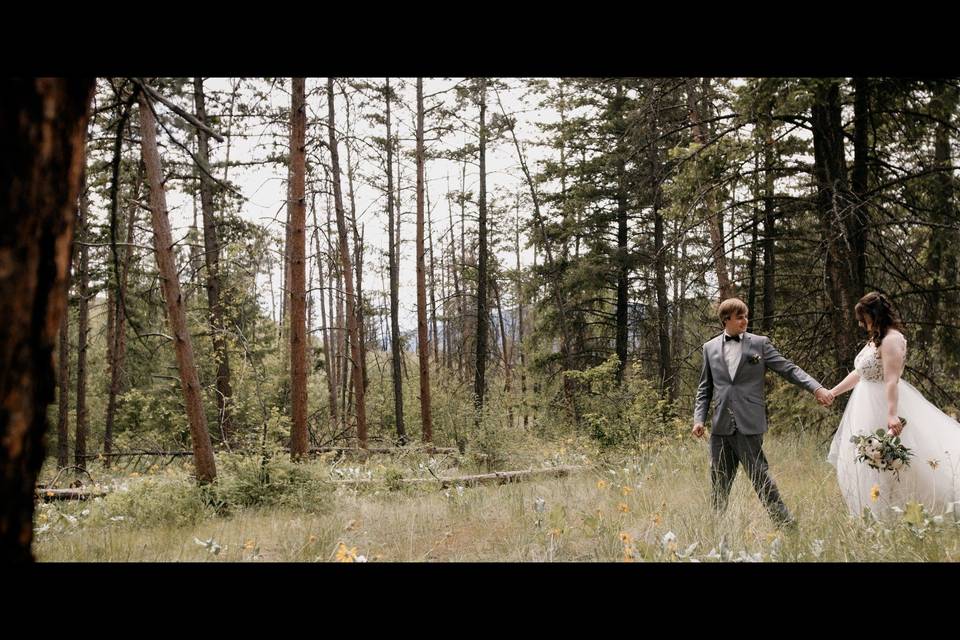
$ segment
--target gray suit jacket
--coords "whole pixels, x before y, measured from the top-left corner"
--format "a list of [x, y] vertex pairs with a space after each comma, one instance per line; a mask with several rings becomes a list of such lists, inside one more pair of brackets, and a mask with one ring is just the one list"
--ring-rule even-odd
[[739, 432], [748, 435], [763, 434], [767, 429], [764, 390], [764, 375], [767, 369], [771, 369], [790, 382], [813, 393], [822, 385], [789, 360], [783, 357], [770, 342], [768, 337], [747, 333], [741, 334], [742, 356], [735, 375], [732, 381], [722, 351], [724, 337], [723, 333], [703, 344], [703, 363], [697, 395], [693, 423], [706, 423], [708, 408], [713, 398], [712, 434], [717, 435], [731, 435], [730, 416], [734, 418]]

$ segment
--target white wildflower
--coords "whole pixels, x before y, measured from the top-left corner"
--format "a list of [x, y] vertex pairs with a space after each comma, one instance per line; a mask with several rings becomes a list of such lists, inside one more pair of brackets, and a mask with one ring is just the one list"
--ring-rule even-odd
[[811, 552], [813, 553], [814, 557], [818, 558], [822, 555], [824, 547], [824, 541], [821, 539], [814, 539], [811, 543]]

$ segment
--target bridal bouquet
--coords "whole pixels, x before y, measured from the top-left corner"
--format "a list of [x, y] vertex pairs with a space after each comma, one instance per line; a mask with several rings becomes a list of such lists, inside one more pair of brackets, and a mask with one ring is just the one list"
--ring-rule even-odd
[[[898, 436], [889, 435], [886, 429], [881, 428], [871, 435], [858, 434], [852, 437], [850, 441], [856, 445], [858, 454], [856, 461], [860, 462], [865, 461], [872, 468], [882, 471], [892, 471], [899, 482], [899, 471], [905, 466], [909, 466], [909, 461], [912, 455], [911, 450], [903, 445]], [[906, 427], [906, 420], [901, 418], [901, 423]]]

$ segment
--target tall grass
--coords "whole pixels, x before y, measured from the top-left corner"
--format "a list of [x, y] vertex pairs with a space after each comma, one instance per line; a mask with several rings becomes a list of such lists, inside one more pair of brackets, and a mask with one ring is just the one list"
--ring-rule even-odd
[[[884, 525], [848, 515], [821, 440], [815, 434], [771, 435], [764, 442], [772, 473], [799, 526], [795, 532], [780, 532], [773, 526], [742, 469], [735, 482], [727, 512], [721, 516], [711, 511], [707, 442], [680, 438], [638, 451], [598, 451], [582, 441], [558, 441], [519, 451], [510, 464], [526, 467], [560, 463], [592, 465], [588, 472], [566, 478], [508, 485], [441, 490], [432, 485], [389, 490], [387, 483], [335, 486], [328, 480], [343, 475], [384, 479], [399, 474], [428, 476], [429, 458], [373, 458], [364, 463], [340, 463], [332, 474], [329, 461], [316, 461], [288, 470], [273, 469], [274, 487], [259, 487], [248, 461], [222, 465], [223, 484], [207, 493], [194, 487], [183, 470], [114, 479], [125, 488], [95, 503], [45, 505], [38, 510], [35, 552], [40, 561], [322, 561], [360, 557], [369, 561], [786, 561], [952, 561], [960, 558], [960, 525], [950, 521]], [[437, 469], [450, 475], [472, 469]]]

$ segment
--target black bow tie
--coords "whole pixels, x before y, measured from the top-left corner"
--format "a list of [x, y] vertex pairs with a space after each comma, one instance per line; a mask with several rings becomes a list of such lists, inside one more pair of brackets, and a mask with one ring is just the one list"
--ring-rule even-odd
[[741, 341], [741, 335], [733, 336], [728, 335], [724, 334], [725, 342], [731, 340], [733, 340], [739, 342]]

